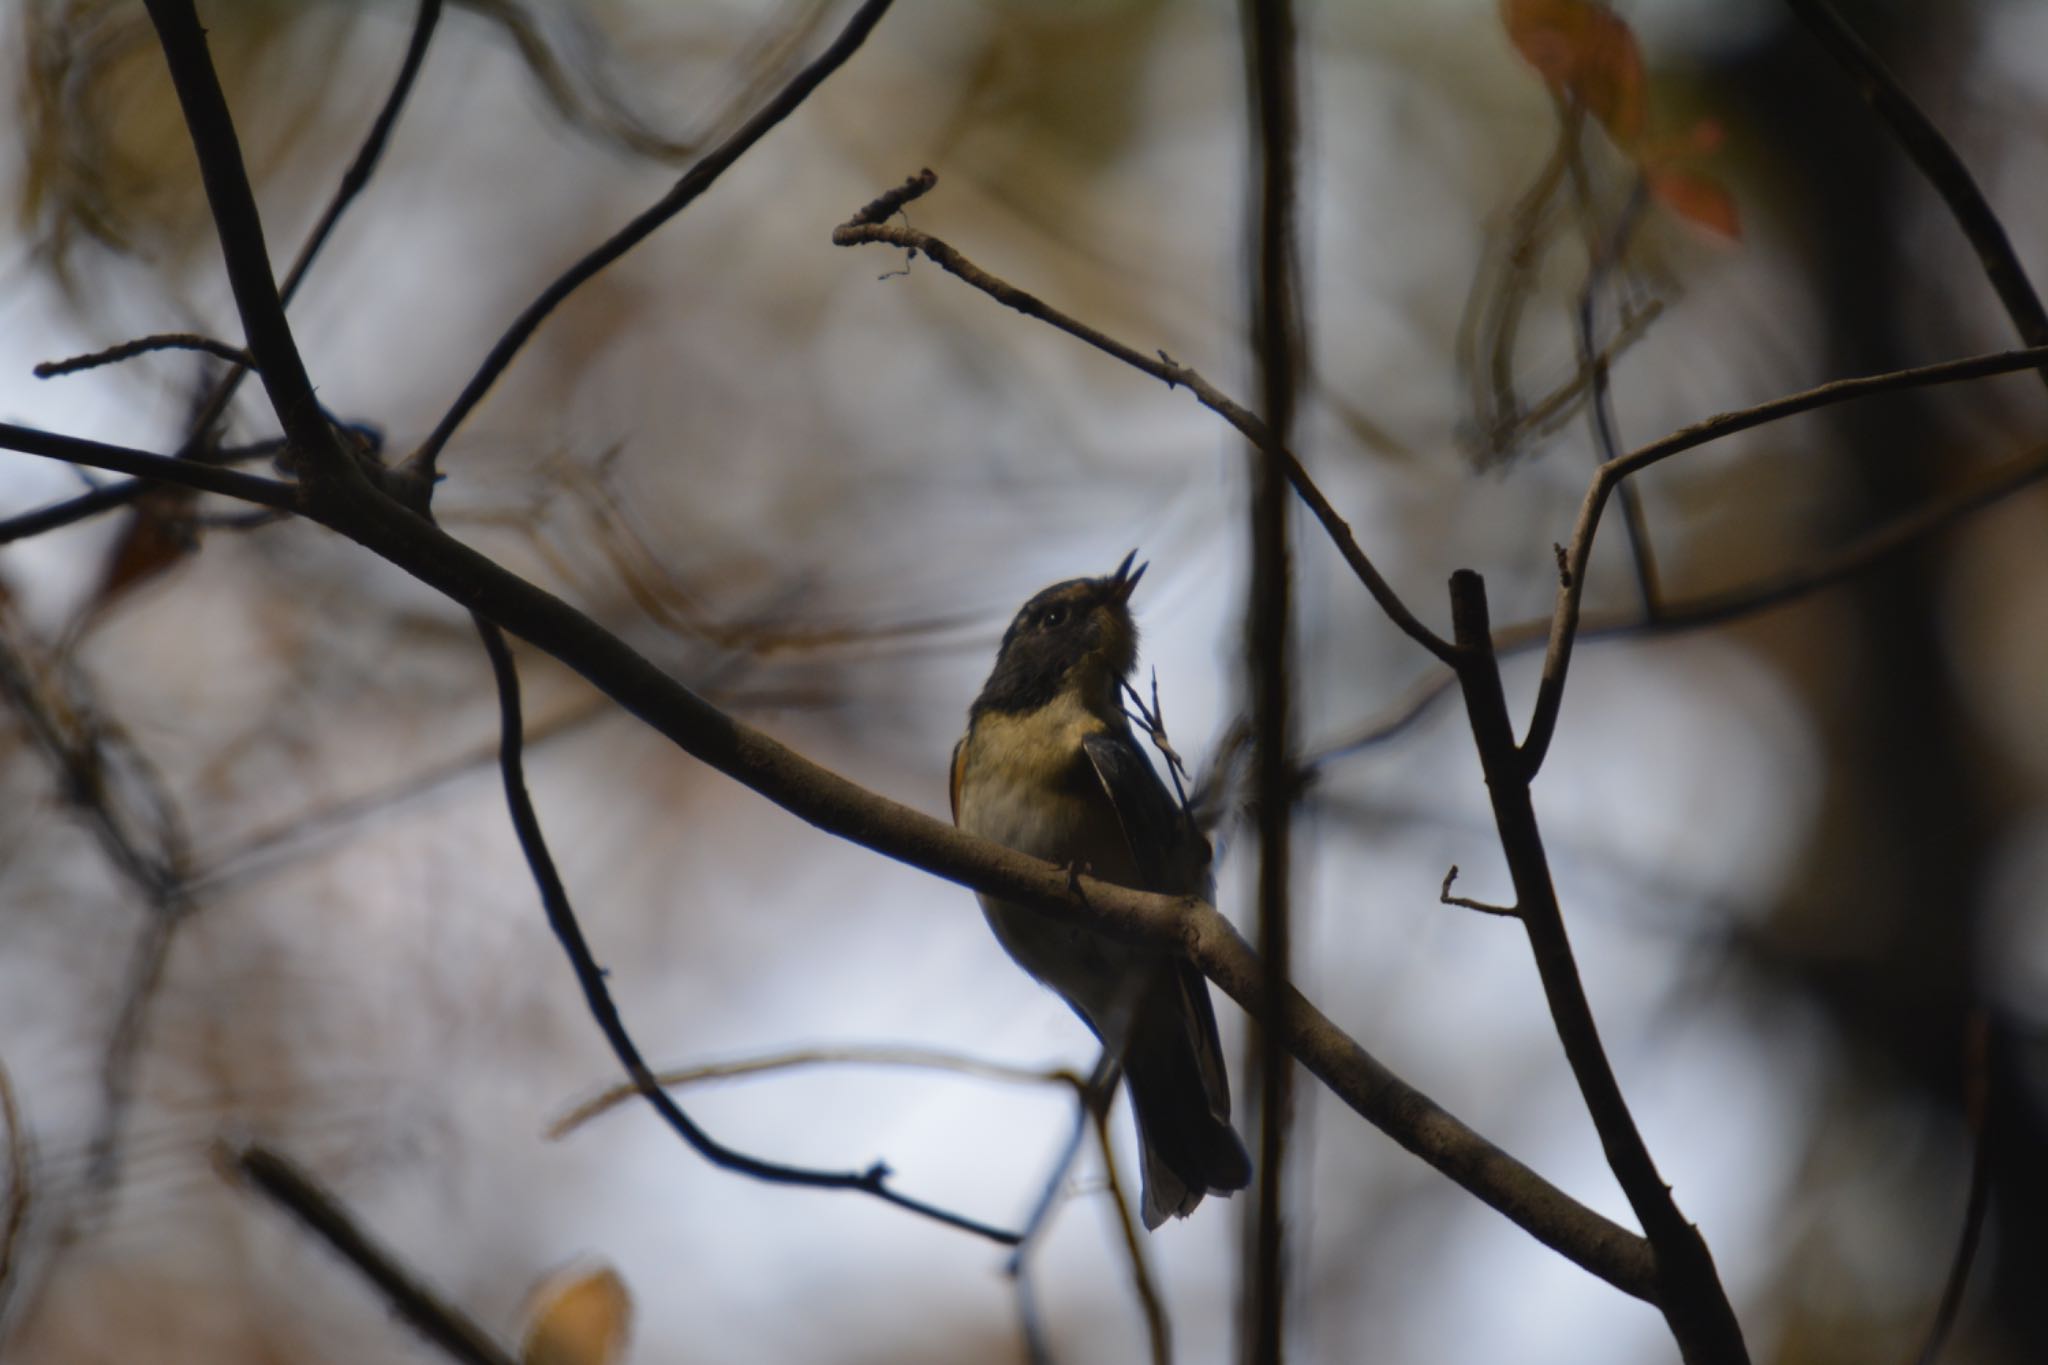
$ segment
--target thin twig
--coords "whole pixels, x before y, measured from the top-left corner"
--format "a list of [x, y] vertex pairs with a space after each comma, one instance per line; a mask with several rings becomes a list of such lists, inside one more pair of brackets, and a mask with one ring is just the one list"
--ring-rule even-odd
[[1120, 1058], [1105, 1048], [1087, 1079], [1076, 1078], [1074, 1093], [1076, 1108], [1074, 1124], [1042, 1186], [1041, 1193], [1024, 1221], [1019, 1241], [1006, 1261], [1005, 1272], [1018, 1280], [1027, 1274], [1031, 1254], [1042, 1241], [1065, 1191], [1088, 1128], [1089, 1114], [1108, 1110], [1122, 1074]]
[[[1936, 500], [1810, 560], [1730, 588], [1686, 598], [1666, 599], [1655, 621], [1629, 613], [1581, 616], [1575, 632], [1578, 642], [1670, 636], [1733, 623], [1792, 604], [1872, 568], [1970, 514], [1993, 506], [2012, 494], [2048, 479], [2048, 444], [2005, 462]], [[1325, 747], [1303, 760], [1303, 770], [1312, 775], [1331, 763], [1403, 734], [1455, 689], [1456, 673], [1444, 669], [1421, 677], [1401, 698], [1349, 736]], [[1554, 625], [1548, 618], [1517, 623], [1495, 631], [1496, 654], [1504, 658], [1545, 644]]]
[[1145, 1242], [1135, 1217], [1115, 1155], [1109, 1123], [1109, 1109], [1105, 1106], [1093, 1111], [1092, 1116], [1097, 1143], [1102, 1156], [1110, 1200], [1118, 1221], [1134, 1288], [1145, 1315], [1152, 1365], [1172, 1365], [1171, 1325], [1151, 1270]]
[[674, 1102], [647, 1066], [617, 1011], [602, 969], [589, 948], [550, 853], [525, 784], [523, 768], [523, 729], [517, 667], [500, 628], [480, 615], [474, 619], [494, 671], [501, 718], [500, 769], [511, 818], [550, 925], [568, 957], [593, 1017], [638, 1092], [687, 1144], [715, 1166], [768, 1183], [826, 1189], [859, 1191], [932, 1219], [1006, 1245], [1015, 1245], [1017, 1235], [901, 1194], [887, 1184], [889, 1169], [879, 1161], [863, 1172], [816, 1171], [762, 1160], [721, 1144], [704, 1131]]
[[122, 362], [140, 355], [167, 350], [196, 351], [223, 359], [237, 366], [247, 367], [253, 362], [245, 350], [206, 336], [194, 333], [163, 333], [145, 336], [97, 351], [56, 361], [42, 362], [33, 367], [32, 373], [38, 378], [45, 379], [77, 373], [103, 366]]
[[442, 0], [420, 0], [410, 38], [393, 84], [349, 166], [345, 170], [323, 214], [306, 239], [280, 287], [280, 300], [288, 306], [339, 222], [370, 181], [382, 157], [393, 130], [419, 74], [442, 11]]
[[283, 1156], [257, 1145], [236, 1149], [223, 1144], [216, 1155], [224, 1176], [247, 1183], [294, 1216], [351, 1264], [385, 1296], [395, 1313], [451, 1358], [475, 1365], [515, 1365], [515, 1356], [500, 1346], [467, 1315], [443, 1300], [362, 1228], [334, 1197]]
[[1804, 412], [1861, 397], [2036, 368], [2048, 361], [2048, 345], [1948, 361], [1921, 367], [1835, 381], [1747, 408], [1712, 416], [1602, 465], [1595, 473], [1584, 496], [1572, 536], [1548, 640], [1546, 658], [1530, 722], [1521, 746], [1524, 764], [1532, 777], [1540, 768], [1556, 726], [1587, 581], [1587, 568], [1601, 514], [1614, 487], [1622, 480], [1679, 453], [1720, 438]]
[[1528, 776], [1515, 743], [1492, 641], [1485, 590], [1478, 574], [1462, 569], [1451, 577], [1453, 617], [1460, 654], [1459, 679], [1522, 922], [1556, 1030], [1611, 1168], [1655, 1252], [1659, 1290], [1657, 1301], [1686, 1362], [1747, 1362], [1741, 1331], [1702, 1236], [1677, 1208], [1648, 1151], [1608, 1061], [1572, 952], [1533, 808]]
[[1827, 0], [1786, 0], [1789, 7], [1852, 78], [1861, 93], [1945, 203], [1979, 259], [1982, 268], [2021, 337], [2031, 347], [2048, 346], [2048, 311], [2030, 282], [2004, 228], [1959, 154], [1884, 64]]
[[[1583, 145], [1584, 112], [1578, 104], [1558, 108], [1565, 131], [1568, 165], [1587, 255], [1587, 272], [1575, 308], [1575, 338], [1580, 372], [1587, 377], [1587, 410], [1597, 464], [1606, 464], [1622, 455], [1610, 393], [1610, 368], [1605, 353], [1596, 345], [1595, 326], [1598, 295], [1608, 272], [1621, 260], [1648, 199], [1645, 178], [1637, 172], [1628, 199], [1609, 234], [1603, 234], [1596, 219]], [[1638, 488], [1625, 482], [1620, 490], [1625, 529], [1645, 617], [1658, 616], [1660, 593], [1656, 561]]]
[[944, 241], [906, 225], [848, 222], [834, 229], [832, 240], [836, 245], [883, 244], [923, 253], [942, 269], [1017, 311], [1046, 323], [1172, 387], [1183, 388], [1246, 437], [1258, 450], [1281, 462], [1293, 487], [1320, 523], [1345, 560], [1394, 624], [1441, 661], [1450, 662], [1451, 645], [1417, 618], [1365, 554], [1347, 524], [1315, 484], [1299, 461], [1258, 417], [1223, 394], [1192, 368], [1179, 364], [1162, 352], [1154, 359], [979, 268]]
[[505, 331], [431, 433], [406, 461], [428, 484], [436, 474], [438, 458], [448, 442], [551, 312], [576, 290], [688, 207], [746, 152], [804, 103], [820, 84], [849, 60], [890, 7], [892, 0], [865, 0], [835, 40], [734, 133], [690, 167], [666, 194], [550, 283]]
[[1027, 1357], [1036, 1365], [1050, 1365], [1053, 1356], [1036, 1299], [1033, 1254], [1042, 1242], [1068, 1190], [1071, 1174], [1089, 1131], [1091, 1115], [1106, 1115], [1122, 1073], [1118, 1057], [1105, 1048], [1090, 1076], [1076, 1084], [1074, 1122], [1024, 1223], [1019, 1241], [1007, 1259], [1004, 1270], [1013, 1282]]
[[1502, 906], [1452, 894], [1452, 887], [1461, 873], [1459, 867], [1453, 863], [1448, 869], [1440, 886], [1439, 903], [1500, 917], [1515, 919], [1522, 918], [1518, 907]]
[[[1066, 1068], [1040, 1069], [1012, 1066], [941, 1050], [912, 1047], [860, 1047], [804, 1048], [752, 1058], [656, 1072], [653, 1079], [663, 1088], [750, 1076], [819, 1065], [871, 1066], [945, 1071], [1008, 1083], [1056, 1085], [1080, 1091], [1088, 1079]], [[620, 1083], [578, 1103], [551, 1123], [545, 1134], [552, 1140], [562, 1139], [599, 1116], [640, 1095], [637, 1086]]]
[[1165, 761], [1178, 803], [1184, 816], [1193, 827], [1194, 815], [1184, 784], [1187, 774], [1186, 765], [1172, 744], [1165, 725], [1159, 697], [1156, 667], [1151, 674], [1151, 699], [1149, 703], [1125, 678], [1119, 681], [1126, 716], [1137, 721], [1146, 734], [1149, 741]]
[[[1293, 617], [1287, 462], [1278, 454], [1293, 442], [1300, 373], [1306, 356], [1306, 298], [1300, 283], [1296, 218], [1300, 147], [1294, 16], [1291, 0], [1242, 0], [1240, 12], [1250, 110], [1252, 171], [1247, 186], [1251, 243], [1250, 336], [1268, 442], [1259, 448], [1248, 507], [1251, 566], [1244, 634], [1245, 664], [1250, 688], [1253, 783], [1257, 798], [1256, 934], [1268, 998], [1277, 998], [1290, 980], [1292, 956], [1291, 890], [1293, 802], [1297, 787], [1292, 739]], [[1244, 1358], [1256, 1365], [1278, 1365], [1285, 1355], [1287, 1156], [1293, 1107], [1291, 1059], [1276, 1030], [1259, 1026], [1248, 1039], [1247, 1085], [1255, 1096], [1258, 1152], [1254, 1190], [1245, 1215], [1241, 1329]]]

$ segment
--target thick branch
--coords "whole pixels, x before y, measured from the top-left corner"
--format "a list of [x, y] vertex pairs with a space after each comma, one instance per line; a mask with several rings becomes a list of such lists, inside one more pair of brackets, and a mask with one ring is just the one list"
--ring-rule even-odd
[[344, 477], [353, 467], [327, 423], [289, 327], [270, 263], [259, 213], [245, 169], [234, 124], [207, 49], [206, 38], [190, 0], [144, 0], [158, 36], [194, 147], [249, 352], [285, 432], [312, 470], [323, 476]]
[[1702, 1237], [1679, 1211], [1647, 1151], [1606, 1056], [1569, 943], [1534, 812], [1526, 769], [1516, 748], [1493, 649], [1483, 583], [1477, 574], [1462, 570], [1451, 578], [1453, 617], [1461, 655], [1457, 671], [1516, 896], [1516, 914], [1525, 927], [1554, 1024], [1601, 1141], [1608, 1162], [1654, 1248], [1658, 1271], [1658, 1302], [1687, 1362], [1748, 1362], [1739, 1326]]
[[[303, 512], [558, 659], [685, 751], [821, 829], [968, 887], [1090, 924], [1114, 936], [1179, 951], [1249, 1011], [1279, 1030], [1290, 1053], [1363, 1117], [1552, 1248], [1624, 1291], [1646, 1299], [1652, 1292], [1650, 1260], [1643, 1240], [1573, 1200], [1398, 1078], [1290, 987], [1275, 1012], [1267, 1010], [1263, 967], [1250, 948], [1211, 906], [1096, 881], [1001, 847], [861, 788], [713, 707], [576, 609], [490, 560], [374, 490], [329, 487]], [[219, 477], [247, 478], [263, 505], [298, 506], [302, 490], [183, 461], [0, 425], [0, 445], [218, 491]]]

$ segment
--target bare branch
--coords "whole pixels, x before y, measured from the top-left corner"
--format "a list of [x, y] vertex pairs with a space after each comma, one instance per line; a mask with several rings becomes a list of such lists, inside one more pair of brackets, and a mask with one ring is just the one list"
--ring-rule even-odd
[[1321, 524], [1346, 561], [1394, 624], [1437, 658], [1449, 663], [1451, 645], [1417, 619], [1365, 554], [1346, 523], [1315, 484], [1299, 461], [1258, 417], [1222, 393], [1191, 368], [1176, 363], [1163, 352], [1150, 357], [979, 268], [944, 241], [907, 226], [849, 221], [834, 229], [832, 241], [839, 246], [879, 243], [923, 253], [940, 267], [1012, 309], [1045, 322], [1170, 386], [1186, 388], [1202, 405], [1215, 412], [1268, 456], [1281, 462], [1293, 487]]
[[1104, 1163], [1106, 1181], [1131, 1270], [1133, 1284], [1146, 1320], [1152, 1365], [1172, 1365], [1171, 1325], [1149, 1265], [1149, 1258], [1116, 1159], [1109, 1126], [1107, 1106], [1094, 1110], [1092, 1116], [1097, 1141]]
[[[1251, 119], [1252, 167], [1247, 186], [1251, 244], [1250, 333], [1268, 442], [1260, 447], [1254, 466], [1248, 510], [1251, 568], [1243, 638], [1250, 697], [1253, 781], [1257, 797], [1256, 933], [1269, 998], [1280, 994], [1290, 978], [1292, 957], [1292, 815], [1297, 786], [1293, 740], [1293, 589], [1289, 543], [1288, 462], [1278, 454], [1293, 442], [1300, 373], [1305, 364], [1306, 302], [1299, 278], [1296, 199], [1300, 154], [1295, 21], [1290, 0], [1242, 0], [1240, 12]], [[1246, 1086], [1256, 1098], [1257, 1144], [1255, 1183], [1244, 1225], [1241, 1342], [1244, 1358], [1259, 1365], [1278, 1365], [1284, 1355], [1287, 1259], [1285, 1225], [1288, 1140], [1293, 1114], [1292, 1063], [1276, 1030], [1261, 1026], [1248, 1039]]]
[[209, 337], [194, 333], [165, 333], [145, 336], [91, 353], [37, 364], [31, 372], [38, 378], [45, 379], [77, 373], [103, 366], [122, 362], [140, 355], [167, 350], [197, 351], [223, 359], [237, 366], [248, 366], [253, 362], [246, 351]]
[[849, 60], [890, 7], [892, 0], [865, 0], [838, 37], [756, 114], [688, 170], [665, 195], [549, 284], [507, 329], [426, 440], [406, 459], [418, 478], [430, 484], [436, 472], [438, 458], [456, 430], [480, 402], [549, 314], [576, 290], [684, 210], [763, 137], [796, 110], [831, 75]]
[[1858, 86], [1859, 92], [1947, 205], [2023, 341], [2033, 347], [2048, 345], [2048, 313], [2026, 274], [2004, 228], [1958, 153], [1868, 45], [1852, 30], [1828, 0], [1786, 0], [1789, 7]]
[[1556, 1030], [1597, 1131], [1608, 1162], [1655, 1252], [1659, 1290], [1657, 1301], [1686, 1362], [1748, 1362], [1747, 1348], [1705, 1242], [1677, 1207], [1648, 1152], [1609, 1063], [1576, 967], [1531, 801], [1528, 774], [1514, 740], [1492, 642], [1483, 582], [1477, 574], [1463, 569], [1451, 577], [1453, 616], [1460, 653], [1458, 676], [1523, 923]]
[[[738, 1078], [818, 1065], [851, 1065], [936, 1070], [1017, 1084], [1055, 1084], [1079, 1091], [1087, 1079], [1065, 1068], [1039, 1069], [1012, 1066], [941, 1050], [912, 1047], [848, 1047], [803, 1048], [721, 1063], [655, 1072], [654, 1081], [664, 1088], [715, 1080]], [[556, 1141], [640, 1094], [636, 1085], [614, 1085], [572, 1107], [548, 1126], [547, 1137]]]
[[1019, 1236], [898, 1193], [887, 1185], [888, 1167], [879, 1161], [861, 1173], [816, 1171], [762, 1160], [719, 1143], [687, 1116], [662, 1087], [646, 1063], [620, 1017], [601, 968], [588, 946], [546, 842], [525, 784], [523, 769], [523, 726], [516, 663], [499, 627], [479, 615], [475, 622], [492, 666], [501, 711], [500, 769], [513, 825], [553, 930], [570, 961], [590, 1011], [638, 1093], [691, 1148], [716, 1166], [769, 1183], [825, 1189], [859, 1191], [932, 1219], [1006, 1245], [1016, 1245]]
[[300, 486], [210, 465], [0, 422], [0, 447], [89, 468], [96, 468], [215, 493], [290, 512], [300, 511], [304, 493]]
[[[981, 839], [859, 787], [712, 706], [582, 613], [387, 499], [334, 496], [332, 488], [310, 499], [306, 514], [552, 655], [679, 747], [816, 826], [955, 882], [1091, 926], [1110, 935], [1183, 954], [1246, 1009], [1280, 1030], [1291, 1053], [1363, 1117], [1542, 1241], [1625, 1292], [1647, 1298], [1653, 1291], [1649, 1252], [1641, 1238], [1576, 1202], [1394, 1075], [1292, 988], [1269, 1004], [1258, 957], [1215, 908], [1187, 899], [1141, 892], [1080, 876], [1071, 886], [1069, 871]], [[229, 472], [31, 431], [0, 426], [0, 444], [40, 453], [79, 451], [90, 465], [118, 459], [113, 467], [178, 482], [217, 478]], [[268, 481], [254, 480], [266, 502], [273, 495]], [[290, 498], [300, 490], [278, 484]]]
[[272, 272], [260, 217], [242, 158], [239, 142], [192, 0], [144, 0], [160, 42], [194, 147], [220, 242], [226, 271], [242, 322], [248, 350], [282, 426], [312, 475], [322, 478], [347, 478], [355, 467], [328, 425], [288, 324]]
[[1454, 895], [1451, 889], [1460, 874], [1460, 868], [1454, 864], [1448, 868], [1440, 886], [1439, 903], [1496, 916], [1514, 919], [1522, 918], [1518, 907], [1503, 906]]
[[1548, 639], [1546, 658], [1529, 727], [1521, 745], [1524, 765], [1532, 777], [1540, 769], [1556, 725], [1580, 615], [1593, 542], [1607, 499], [1620, 481], [1670, 457], [1722, 437], [1808, 411], [1862, 397], [2037, 368], [2048, 361], [2048, 345], [1949, 361], [1900, 371], [1834, 381], [1755, 406], [1709, 417], [1599, 467], [1584, 497], [1573, 532]]
[[475, 1365], [515, 1365], [515, 1357], [495, 1342], [467, 1315], [444, 1301], [359, 1226], [335, 1198], [284, 1157], [256, 1144], [237, 1150], [222, 1143], [215, 1156], [226, 1177], [250, 1185], [291, 1214], [351, 1264], [383, 1294], [396, 1314], [452, 1358]]

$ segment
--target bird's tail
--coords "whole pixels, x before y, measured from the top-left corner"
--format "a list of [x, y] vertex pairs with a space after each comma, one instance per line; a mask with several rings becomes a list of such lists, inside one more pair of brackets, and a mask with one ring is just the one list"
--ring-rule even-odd
[[[1138, 1130], [1143, 1188], [1141, 1211], [1146, 1228], [1155, 1229], [1170, 1216], [1187, 1216], [1209, 1192], [1226, 1195], [1251, 1183], [1250, 1156], [1228, 1121], [1227, 1090], [1218, 1102], [1204, 1073], [1192, 1020], [1178, 1011], [1147, 1011], [1143, 1017], [1155, 1027], [1138, 1027], [1126, 1051], [1124, 1062]], [[1206, 1042], [1214, 1046], [1212, 1025]]]

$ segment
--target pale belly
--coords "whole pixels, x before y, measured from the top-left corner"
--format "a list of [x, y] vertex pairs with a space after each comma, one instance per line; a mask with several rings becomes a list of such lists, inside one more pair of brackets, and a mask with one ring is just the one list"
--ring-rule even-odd
[[[970, 768], [970, 780], [963, 782], [958, 820], [962, 829], [1051, 862], [1077, 868], [1101, 879], [1135, 885], [1137, 877], [1115, 812], [1087, 769], [1077, 773], [1087, 782], [1035, 782], [1028, 800], [1019, 786]], [[1122, 1022], [1144, 980], [1159, 962], [1159, 956], [1021, 906], [982, 896], [980, 902], [995, 936], [1012, 958], [1031, 975], [1061, 995], [1108, 1044], [1121, 1044]]]

